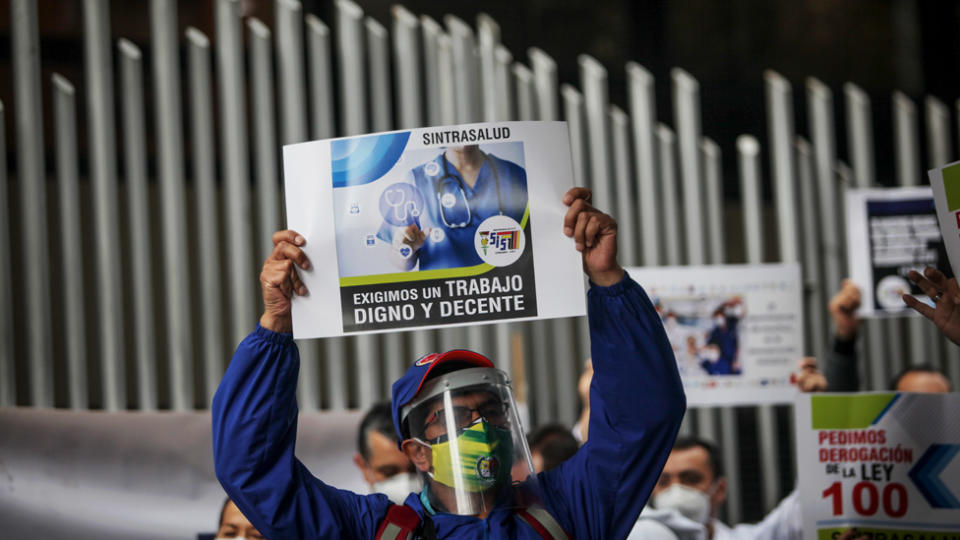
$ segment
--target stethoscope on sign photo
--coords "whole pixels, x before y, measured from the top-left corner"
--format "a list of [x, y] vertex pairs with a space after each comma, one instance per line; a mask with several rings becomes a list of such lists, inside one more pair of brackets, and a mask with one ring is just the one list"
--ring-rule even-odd
[[[449, 163], [444, 153], [442, 157], [444, 175], [436, 181], [435, 195], [437, 199], [439, 214], [444, 226], [451, 229], [464, 228], [470, 224], [473, 214], [464, 187], [462, 178], [458, 174], [454, 174], [449, 171]], [[444, 190], [446, 186], [455, 183], [467, 213], [466, 220], [450, 223], [446, 211], [447, 207], [443, 203], [443, 196], [451, 193]], [[496, 187], [499, 214], [503, 216], [503, 211], [499, 180], [499, 174], [488, 154], [484, 154], [484, 161], [490, 169], [493, 175]]]

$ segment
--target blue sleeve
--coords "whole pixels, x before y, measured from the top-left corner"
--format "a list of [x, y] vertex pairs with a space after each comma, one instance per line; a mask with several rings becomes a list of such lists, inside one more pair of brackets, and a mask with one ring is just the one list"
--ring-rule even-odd
[[567, 532], [578, 538], [626, 538], [652, 491], [674, 442], [686, 407], [686, 401], [673, 352], [658, 315], [644, 291], [628, 275], [621, 282], [610, 287], [593, 286], [588, 293], [588, 313], [594, 375], [590, 390], [589, 439], [572, 458], [557, 468], [539, 475], [545, 505]]
[[331, 487], [316, 479], [294, 455], [298, 411], [296, 400], [299, 356], [291, 335], [275, 333], [258, 326], [238, 347], [214, 397], [211, 411], [214, 461], [217, 478], [231, 499], [264, 536], [271, 539], [298, 538], [373, 538], [391, 503], [382, 495], [365, 496]]

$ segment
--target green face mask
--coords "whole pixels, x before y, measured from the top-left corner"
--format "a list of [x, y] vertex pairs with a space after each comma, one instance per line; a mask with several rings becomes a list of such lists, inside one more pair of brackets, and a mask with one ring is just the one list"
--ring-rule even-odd
[[509, 479], [512, 465], [513, 447], [509, 430], [494, 426], [482, 419], [478, 420], [459, 433], [456, 438], [459, 456], [454, 455], [450, 440], [431, 444], [433, 464], [432, 476], [437, 482], [455, 488], [455, 476], [461, 477], [465, 489], [472, 492], [484, 491]]

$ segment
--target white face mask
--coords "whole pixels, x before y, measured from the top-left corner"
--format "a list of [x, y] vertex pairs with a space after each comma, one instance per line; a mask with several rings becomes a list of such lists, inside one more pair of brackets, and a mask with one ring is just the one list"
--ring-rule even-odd
[[373, 484], [373, 491], [387, 496], [394, 504], [402, 504], [409, 494], [413, 492], [418, 492], [423, 488], [421, 476], [413, 473], [399, 473], [380, 482]]
[[710, 517], [710, 498], [708, 494], [693, 488], [676, 483], [654, 496], [653, 502], [656, 508], [662, 510], [675, 510], [685, 517], [699, 523], [706, 524]]

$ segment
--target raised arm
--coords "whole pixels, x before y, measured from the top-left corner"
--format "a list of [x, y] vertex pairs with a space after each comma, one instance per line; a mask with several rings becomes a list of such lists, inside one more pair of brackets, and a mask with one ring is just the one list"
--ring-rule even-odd
[[308, 294], [294, 267], [306, 269], [311, 265], [300, 248], [306, 241], [292, 230], [274, 234], [275, 249], [265, 263], [261, 277], [265, 311], [256, 330], [241, 342], [220, 384], [212, 404], [213, 449], [216, 474], [223, 487], [245, 516], [268, 538], [372, 538], [389, 505], [387, 498], [381, 495], [363, 496], [331, 487], [314, 478], [294, 454], [298, 412], [296, 397], [299, 356], [291, 334], [290, 303], [295, 294]]
[[672, 446], [685, 410], [686, 403], [673, 352], [658, 315], [644, 291], [624, 271], [616, 261], [616, 221], [591, 207], [589, 190], [576, 188], [568, 193], [564, 202], [570, 207], [564, 231], [574, 238], [577, 247], [583, 254], [584, 269], [592, 284], [587, 298], [594, 375], [590, 390], [589, 438], [575, 456], [561, 466], [540, 475], [545, 502], [568, 532], [581, 538], [622, 538], [627, 536], [655, 484]]

